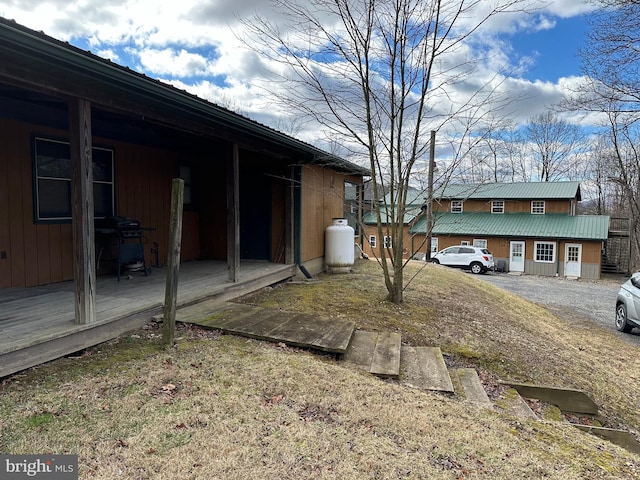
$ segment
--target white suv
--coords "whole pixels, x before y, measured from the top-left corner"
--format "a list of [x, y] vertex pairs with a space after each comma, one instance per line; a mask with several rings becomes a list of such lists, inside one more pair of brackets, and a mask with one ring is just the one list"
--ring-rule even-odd
[[486, 271], [494, 268], [494, 262], [492, 254], [486, 248], [482, 248], [464, 245], [447, 247], [433, 255], [429, 261], [452, 267], [468, 269], [475, 274], [485, 273]]

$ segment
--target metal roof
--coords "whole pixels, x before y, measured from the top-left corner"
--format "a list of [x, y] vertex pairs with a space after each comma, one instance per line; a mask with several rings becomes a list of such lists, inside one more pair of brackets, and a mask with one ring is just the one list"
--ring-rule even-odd
[[308, 161], [329, 166], [340, 171], [369, 176], [370, 170], [333, 155], [306, 143], [172, 86], [144, 75], [44, 34], [30, 29], [0, 16], [0, 79], [59, 97], [75, 96], [88, 99], [92, 104], [142, 118], [153, 119], [163, 125], [198, 134], [214, 134], [218, 132], [226, 132], [220, 138], [228, 138], [228, 132], [233, 132], [236, 138], [258, 138], [271, 144], [275, 148], [287, 148], [311, 156]]
[[564, 182], [529, 182], [507, 183], [470, 184], [450, 185], [438, 188], [434, 193], [434, 198], [439, 199], [552, 199], [574, 199], [581, 200], [580, 183], [576, 181], [568, 181]]
[[[539, 238], [589, 240], [606, 240], [608, 236], [609, 216], [603, 215], [585, 215], [547, 214], [535, 215], [527, 213], [514, 213], [494, 214], [486, 212], [467, 212], [461, 213], [437, 212], [434, 217], [433, 235], [467, 235], [493, 237]], [[422, 217], [410, 228], [410, 233], [418, 233], [425, 234], [426, 219]]]
[[[414, 220], [422, 211], [419, 207], [407, 205], [407, 209], [404, 216], [403, 224], [408, 224]], [[377, 224], [377, 216], [375, 211], [368, 211], [363, 214], [363, 223], [369, 225], [373, 224]], [[384, 208], [381, 204], [381, 212], [380, 210], [382, 225], [390, 222], [389, 215], [388, 217], [387, 212]]]

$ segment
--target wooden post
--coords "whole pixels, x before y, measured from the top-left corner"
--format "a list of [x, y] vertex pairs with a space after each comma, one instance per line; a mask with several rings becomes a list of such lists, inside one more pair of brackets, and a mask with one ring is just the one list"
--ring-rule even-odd
[[431, 130], [429, 163], [428, 172], [427, 197], [426, 220], [426, 252], [425, 261], [428, 262], [431, 256], [432, 234], [433, 216], [433, 180], [435, 165], [435, 148], [436, 132]]
[[238, 145], [234, 143], [231, 151], [227, 155], [227, 171], [226, 180], [227, 202], [227, 257], [228, 281], [234, 283], [238, 282], [239, 278], [240, 258], [240, 230], [239, 207], [239, 152]]
[[69, 112], [71, 175], [73, 267], [74, 271], [75, 299], [75, 322], [79, 324], [88, 324], [96, 321], [96, 285], [94, 217], [91, 118], [91, 107], [88, 101], [80, 99], [71, 99], [68, 104]]
[[175, 331], [175, 320], [180, 257], [181, 245], [184, 186], [184, 180], [177, 178], [172, 181], [171, 205], [168, 258], [167, 263], [167, 272], [165, 296], [163, 326], [163, 343], [165, 346], [172, 347], [174, 343]]

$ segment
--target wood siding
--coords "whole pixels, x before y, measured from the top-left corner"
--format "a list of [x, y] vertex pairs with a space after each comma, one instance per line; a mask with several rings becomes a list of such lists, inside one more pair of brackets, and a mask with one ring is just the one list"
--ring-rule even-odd
[[[504, 209], [505, 213], [531, 213], [531, 200], [504, 200]], [[568, 200], [545, 200], [545, 213], [559, 213], [570, 214], [572, 201]], [[463, 200], [463, 212], [491, 212], [492, 200]], [[448, 212], [451, 208], [451, 201], [447, 200], [440, 202], [434, 202], [433, 207], [434, 211], [441, 211]], [[494, 200], [502, 200], [498, 198]]]
[[[53, 138], [68, 139], [68, 133], [55, 129], [31, 125], [0, 118], [0, 204], [0, 253], [4, 252], [0, 261], [0, 288], [42, 285], [73, 279], [71, 223], [34, 223], [32, 155], [32, 136], [36, 134]], [[162, 150], [95, 138], [94, 145], [114, 149], [114, 161], [115, 181], [114, 189], [116, 214], [139, 220], [143, 226], [155, 229], [146, 233], [145, 255], [148, 265], [155, 264], [155, 254], [151, 255], [151, 248], [157, 243], [159, 263], [166, 263], [171, 178], [178, 176], [179, 155]], [[198, 213], [189, 211], [185, 219], [182, 258], [187, 260], [199, 257]]]
[[344, 213], [344, 186], [345, 176], [337, 172], [317, 166], [304, 166], [302, 170], [302, 197], [301, 214], [303, 227], [301, 237], [302, 263], [324, 256], [324, 233], [327, 226], [331, 225], [332, 219], [342, 217]]
[[[407, 259], [420, 253], [425, 254], [424, 235], [412, 235], [409, 233], [410, 225], [403, 225], [403, 258]], [[384, 243], [384, 238], [378, 238], [377, 226], [373, 225], [365, 225], [364, 232], [363, 251], [368, 255], [379, 259]], [[376, 236], [376, 248], [371, 248], [369, 240], [370, 236]], [[383, 225], [383, 236], [386, 235], [385, 231], [386, 227]]]

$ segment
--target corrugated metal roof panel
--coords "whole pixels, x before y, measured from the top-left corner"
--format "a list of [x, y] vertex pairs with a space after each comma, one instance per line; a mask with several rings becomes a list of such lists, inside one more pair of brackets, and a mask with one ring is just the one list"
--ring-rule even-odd
[[[418, 207], [408, 205], [404, 217], [404, 223], [407, 224], [413, 221], [417, 216], [421, 214], [422, 210]], [[370, 211], [364, 213], [362, 222], [365, 224], [377, 224], [376, 211]], [[389, 216], [387, 215], [385, 210], [381, 209], [381, 215], [382, 223], [385, 224], [390, 222]]]
[[434, 194], [434, 198], [445, 199], [571, 199], [577, 197], [580, 201], [580, 186], [579, 182], [531, 182], [509, 183], [472, 184], [452, 185], [437, 189]]
[[[560, 214], [533, 215], [526, 213], [500, 214], [482, 213], [447, 213], [437, 213], [434, 224], [433, 235], [470, 235], [496, 237], [548, 238], [594, 240], [605, 240], [608, 236], [609, 216], [595, 215], [580, 215], [576, 216]], [[411, 233], [425, 233], [425, 219], [421, 217], [411, 229]]]

